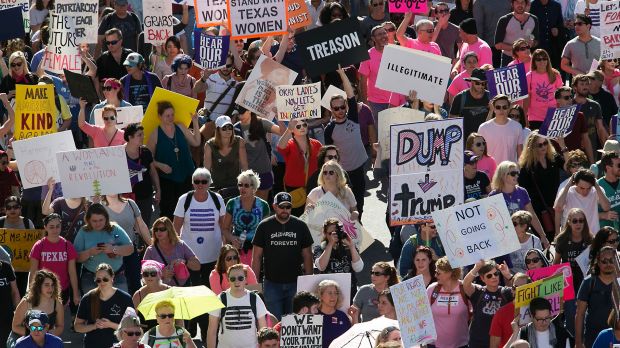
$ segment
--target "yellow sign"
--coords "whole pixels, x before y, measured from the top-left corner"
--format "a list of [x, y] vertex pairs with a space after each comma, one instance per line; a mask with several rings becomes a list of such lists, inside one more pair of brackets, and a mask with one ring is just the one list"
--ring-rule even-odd
[[564, 274], [558, 274], [550, 277], [541, 279], [536, 281], [516, 288], [515, 295], [515, 309], [529, 305], [532, 299], [539, 297], [548, 298], [557, 294], [562, 295], [564, 288]]
[[143, 118], [142, 125], [144, 128], [144, 143], [146, 144], [152, 132], [160, 125], [160, 121], [157, 110], [157, 103], [163, 101], [169, 101], [173, 105], [175, 113], [174, 123], [178, 124], [182, 124], [189, 127], [192, 118], [192, 114], [196, 112], [199, 100], [182, 95], [159, 87], [157, 87], [152, 96]]
[[44, 230], [36, 229], [8, 229], [2, 228], [0, 231], [0, 245], [8, 247], [8, 250], [12, 257], [12, 264], [16, 272], [28, 272], [30, 268], [30, 260], [29, 256], [35, 242], [42, 238], [44, 234]]
[[57, 131], [56, 116], [57, 112], [56, 109], [53, 85], [24, 85], [16, 84], [15, 111], [15, 126], [14, 139], [25, 139], [58, 132]]

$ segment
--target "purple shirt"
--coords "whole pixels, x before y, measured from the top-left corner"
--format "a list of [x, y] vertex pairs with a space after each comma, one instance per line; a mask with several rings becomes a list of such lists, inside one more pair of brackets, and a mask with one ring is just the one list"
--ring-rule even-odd
[[358, 122], [360, 126], [360, 131], [363, 145], [369, 144], [370, 138], [369, 140], [368, 127], [370, 125], [374, 125], [374, 119], [372, 115], [372, 112], [368, 105], [361, 103], [361, 108], [358, 113]]
[[[525, 210], [525, 206], [530, 203], [530, 198], [528, 192], [524, 188], [517, 186], [513, 192], [509, 193], [502, 193], [508, 208], [510, 214], [512, 214], [519, 210]], [[492, 190], [489, 195], [490, 196], [500, 193], [495, 190]]]

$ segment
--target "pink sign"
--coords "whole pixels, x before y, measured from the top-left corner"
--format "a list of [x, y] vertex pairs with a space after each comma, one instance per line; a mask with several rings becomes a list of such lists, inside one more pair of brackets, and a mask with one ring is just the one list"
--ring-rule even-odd
[[428, 11], [428, 4], [427, 0], [389, 0], [389, 13], [404, 13], [411, 12], [415, 14], [426, 14]]
[[527, 273], [533, 281], [552, 276], [557, 274], [564, 273], [564, 301], [571, 300], [575, 298], [575, 293], [573, 285], [573, 277], [570, 265], [570, 263], [561, 263], [563, 264], [554, 265], [538, 269], [532, 270], [527, 271]]

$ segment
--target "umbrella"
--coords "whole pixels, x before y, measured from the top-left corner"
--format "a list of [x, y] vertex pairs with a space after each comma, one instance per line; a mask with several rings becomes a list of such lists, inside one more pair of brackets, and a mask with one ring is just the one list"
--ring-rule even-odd
[[391, 326], [399, 327], [398, 321], [382, 316], [367, 322], [359, 323], [354, 325], [343, 334], [330, 343], [329, 348], [373, 348], [375, 345], [376, 339], [380, 332], [385, 328]]
[[196, 286], [192, 287], [172, 287], [166, 290], [149, 294], [142, 300], [137, 309], [143, 314], [146, 320], [156, 319], [155, 308], [156, 304], [163, 300], [171, 301], [175, 306], [175, 319], [183, 319], [188, 320], [211, 311], [219, 309], [224, 307], [218, 296], [205, 286]]

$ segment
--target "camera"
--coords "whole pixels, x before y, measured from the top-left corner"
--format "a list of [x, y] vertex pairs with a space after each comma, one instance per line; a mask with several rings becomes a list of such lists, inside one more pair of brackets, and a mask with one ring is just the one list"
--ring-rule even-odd
[[346, 238], [346, 234], [343, 229], [343, 225], [340, 223], [339, 222], [336, 226], [336, 231], [335, 231], [339, 241], [345, 240]]

